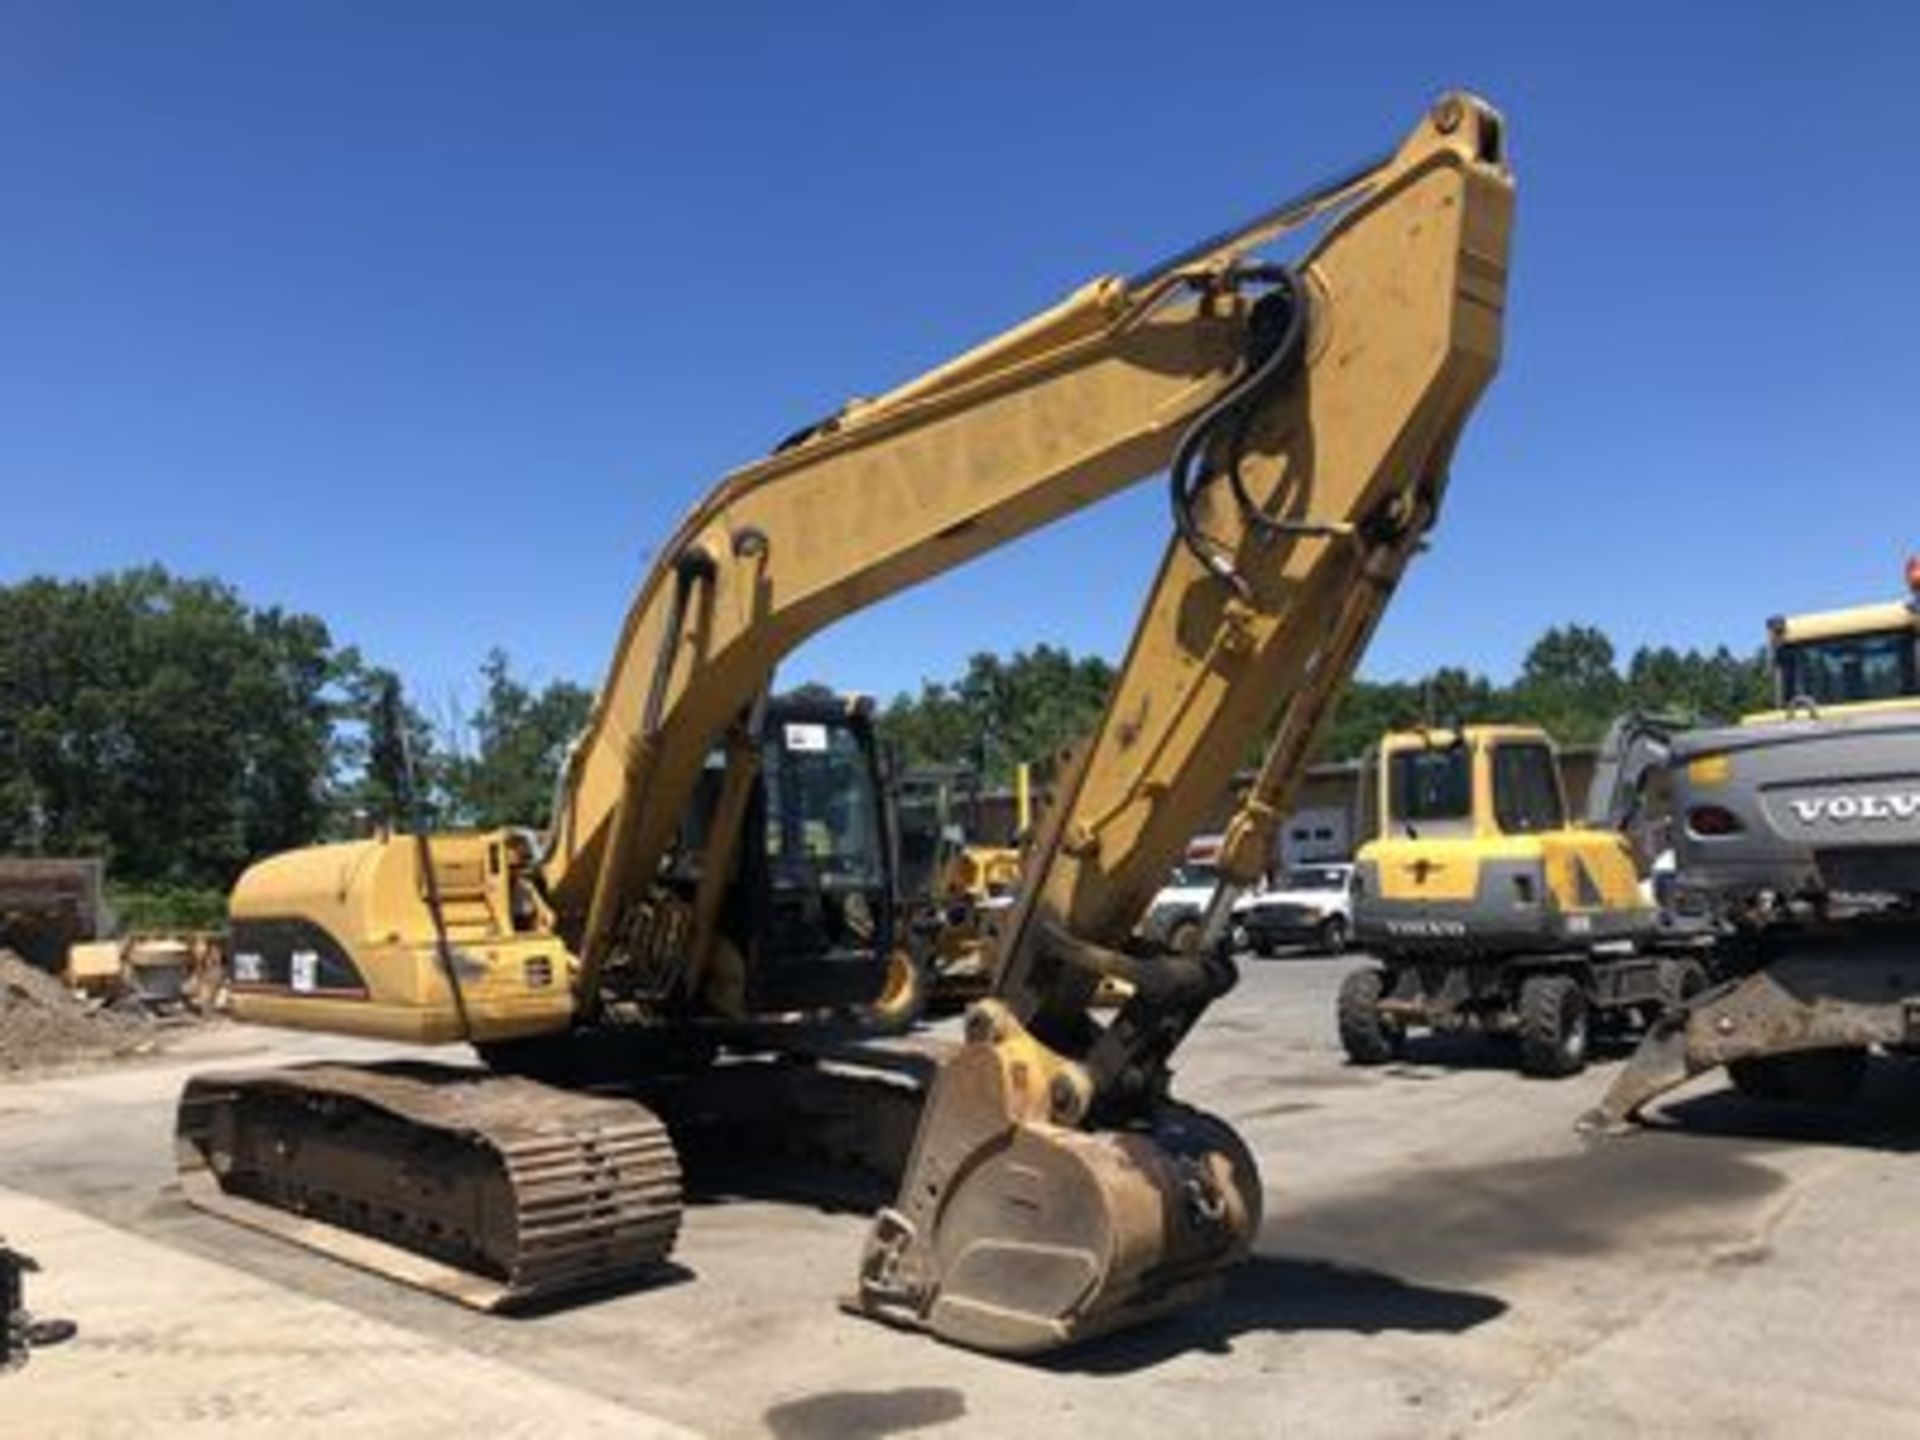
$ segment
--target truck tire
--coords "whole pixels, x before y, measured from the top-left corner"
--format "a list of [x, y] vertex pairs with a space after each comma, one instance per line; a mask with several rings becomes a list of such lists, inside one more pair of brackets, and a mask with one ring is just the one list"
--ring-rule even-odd
[[1811, 1050], [1772, 1056], [1757, 1056], [1728, 1062], [1727, 1069], [1733, 1085], [1745, 1097], [1770, 1102], [1795, 1101], [1813, 1104], [1836, 1104], [1851, 1099], [1859, 1090], [1866, 1074], [1867, 1052], [1863, 1048]]
[[1710, 978], [1705, 967], [1700, 961], [1686, 958], [1670, 958], [1659, 961], [1658, 980], [1661, 1013], [1670, 1015], [1710, 985]]
[[1346, 920], [1338, 914], [1327, 917], [1321, 924], [1316, 935], [1316, 948], [1321, 955], [1338, 956], [1346, 951], [1348, 939], [1348, 928]]
[[1518, 1002], [1518, 1028], [1519, 1066], [1523, 1074], [1541, 1078], [1557, 1078], [1576, 1074], [1585, 1067], [1589, 1035], [1588, 1012], [1585, 994], [1577, 981], [1566, 975], [1549, 974], [1530, 976], [1521, 985]]
[[1401, 1024], [1381, 1013], [1380, 1002], [1388, 987], [1388, 972], [1369, 966], [1349, 974], [1341, 984], [1337, 1004], [1337, 1017], [1340, 1040], [1350, 1062], [1359, 1065], [1375, 1065], [1387, 1063], [1398, 1057], [1404, 1048], [1405, 1032]]
[[1185, 956], [1197, 953], [1200, 945], [1202, 927], [1200, 917], [1195, 916], [1181, 919], [1167, 931], [1166, 948], [1172, 954]]

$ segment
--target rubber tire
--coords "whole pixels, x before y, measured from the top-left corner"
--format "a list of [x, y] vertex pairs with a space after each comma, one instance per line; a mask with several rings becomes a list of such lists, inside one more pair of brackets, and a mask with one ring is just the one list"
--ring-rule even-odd
[[1203, 924], [1198, 916], [1181, 919], [1168, 930], [1165, 947], [1169, 953], [1176, 955], [1192, 955], [1198, 952]]
[[1405, 1028], [1381, 1014], [1379, 1002], [1388, 989], [1388, 972], [1380, 968], [1368, 967], [1351, 972], [1341, 983], [1337, 1003], [1337, 1021], [1340, 1040], [1348, 1059], [1356, 1065], [1376, 1065], [1388, 1063], [1399, 1057], [1405, 1046]]
[[1839, 1104], [1854, 1098], [1864, 1082], [1869, 1054], [1862, 1047], [1795, 1052], [1781, 1055], [1753, 1057], [1729, 1062], [1726, 1068], [1736, 1089], [1747, 1098], [1770, 1102], [1797, 1102], [1819, 1105]]
[[1590, 1028], [1585, 994], [1577, 981], [1566, 975], [1551, 974], [1530, 976], [1522, 983], [1518, 1001], [1518, 1028], [1519, 1067], [1522, 1073], [1537, 1078], [1561, 1078], [1579, 1073], [1586, 1065]]
[[1340, 915], [1331, 915], [1322, 923], [1316, 935], [1316, 950], [1320, 955], [1336, 957], [1345, 953], [1349, 938], [1347, 922]]
[[1659, 962], [1658, 985], [1660, 996], [1660, 1009], [1663, 1014], [1672, 1014], [1689, 1000], [1709, 987], [1711, 981], [1705, 966], [1696, 959], [1663, 959]]
[[907, 946], [896, 947], [889, 957], [888, 990], [866, 1009], [867, 1024], [871, 1032], [882, 1036], [897, 1036], [909, 1033], [925, 1016], [931, 1002], [933, 987], [930, 956], [917, 955]]

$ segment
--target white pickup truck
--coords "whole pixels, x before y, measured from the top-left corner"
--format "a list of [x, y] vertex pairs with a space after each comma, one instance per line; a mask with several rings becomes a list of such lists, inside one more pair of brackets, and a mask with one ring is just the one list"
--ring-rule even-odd
[[[1346, 948], [1352, 925], [1352, 864], [1301, 865], [1284, 873], [1278, 886], [1264, 887], [1241, 896], [1233, 905], [1231, 937], [1234, 949], [1271, 957], [1282, 945], [1303, 945], [1325, 954], [1339, 954]], [[1156, 894], [1140, 932], [1150, 942], [1175, 951], [1191, 950], [1198, 942], [1204, 916], [1220, 878], [1216, 863], [1219, 837], [1203, 835], [1190, 844], [1187, 855]]]
[[1284, 872], [1277, 886], [1242, 897], [1234, 906], [1232, 938], [1236, 949], [1272, 957], [1281, 946], [1305, 946], [1320, 954], [1337, 955], [1345, 950], [1351, 933], [1354, 866], [1347, 863], [1303, 864]]

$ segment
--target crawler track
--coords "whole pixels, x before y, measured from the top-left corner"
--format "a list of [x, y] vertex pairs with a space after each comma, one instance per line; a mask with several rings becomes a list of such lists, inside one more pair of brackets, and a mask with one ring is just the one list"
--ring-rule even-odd
[[649, 1109], [633, 1101], [571, 1092], [524, 1079], [427, 1065], [348, 1066], [323, 1064], [193, 1078], [186, 1085], [178, 1112], [177, 1147], [181, 1184], [191, 1204], [475, 1307], [492, 1310], [658, 1275], [674, 1244], [681, 1218], [680, 1167], [668, 1131]]

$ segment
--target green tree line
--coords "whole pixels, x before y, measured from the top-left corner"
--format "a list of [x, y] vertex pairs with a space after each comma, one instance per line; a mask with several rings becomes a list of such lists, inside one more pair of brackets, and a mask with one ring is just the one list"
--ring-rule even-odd
[[[587, 721], [591, 692], [566, 680], [531, 686], [497, 649], [482, 664], [476, 708], [433, 713], [399, 694], [398, 676], [337, 641], [320, 617], [246, 603], [230, 586], [149, 567], [85, 580], [31, 579], [0, 587], [0, 853], [102, 855], [116, 884], [162, 895], [224, 890], [246, 864], [264, 854], [423, 815], [434, 826], [543, 824], [565, 750]], [[1539, 722], [1568, 744], [1595, 740], [1611, 716], [1628, 706], [1718, 718], [1761, 707], [1768, 691], [1764, 655], [1645, 647], [1621, 661], [1608, 637], [1592, 627], [1566, 624], [1543, 633], [1509, 683], [1451, 667], [1409, 681], [1350, 683], [1321, 742], [1322, 758], [1355, 756], [1387, 727], [1503, 718]], [[975, 654], [959, 677], [897, 696], [881, 713], [881, 732], [907, 763], [965, 765], [1004, 781], [1020, 760], [1044, 763], [1092, 730], [1115, 678], [1109, 662], [1044, 644], [1006, 656]]]
[[158, 910], [199, 913], [203, 892], [225, 889], [249, 861], [276, 850], [364, 833], [377, 824], [405, 820], [400, 738], [404, 730], [414, 762], [418, 807], [437, 825], [541, 823], [566, 746], [585, 723], [591, 693], [564, 680], [536, 689], [515, 677], [505, 654], [495, 650], [482, 666], [480, 702], [470, 716], [453, 710], [432, 720], [413, 702], [390, 703], [397, 677], [336, 640], [318, 617], [248, 604], [228, 585], [148, 567], [85, 580], [31, 579], [0, 587], [0, 853], [102, 855], [116, 886], [144, 897], [185, 897]]
[[[1592, 626], [1569, 624], [1550, 628], [1530, 647], [1517, 676], [1505, 684], [1459, 667], [1440, 667], [1416, 679], [1397, 681], [1354, 680], [1345, 687], [1318, 746], [1318, 759], [1354, 759], [1388, 729], [1412, 725], [1503, 721], [1539, 724], [1569, 746], [1596, 742], [1612, 718], [1628, 708], [1709, 721], [1764, 708], [1771, 688], [1765, 653], [1644, 646], [1622, 661], [1609, 637]], [[1097, 722], [1115, 673], [1105, 661], [1043, 645], [1005, 657], [976, 653], [957, 681], [924, 683], [917, 694], [900, 694], [881, 712], [882, 731], [909, 764], [970, 764], [990, 780], [1005, 781], [1018, 761], [1042, 762], [1088, 733]]]

